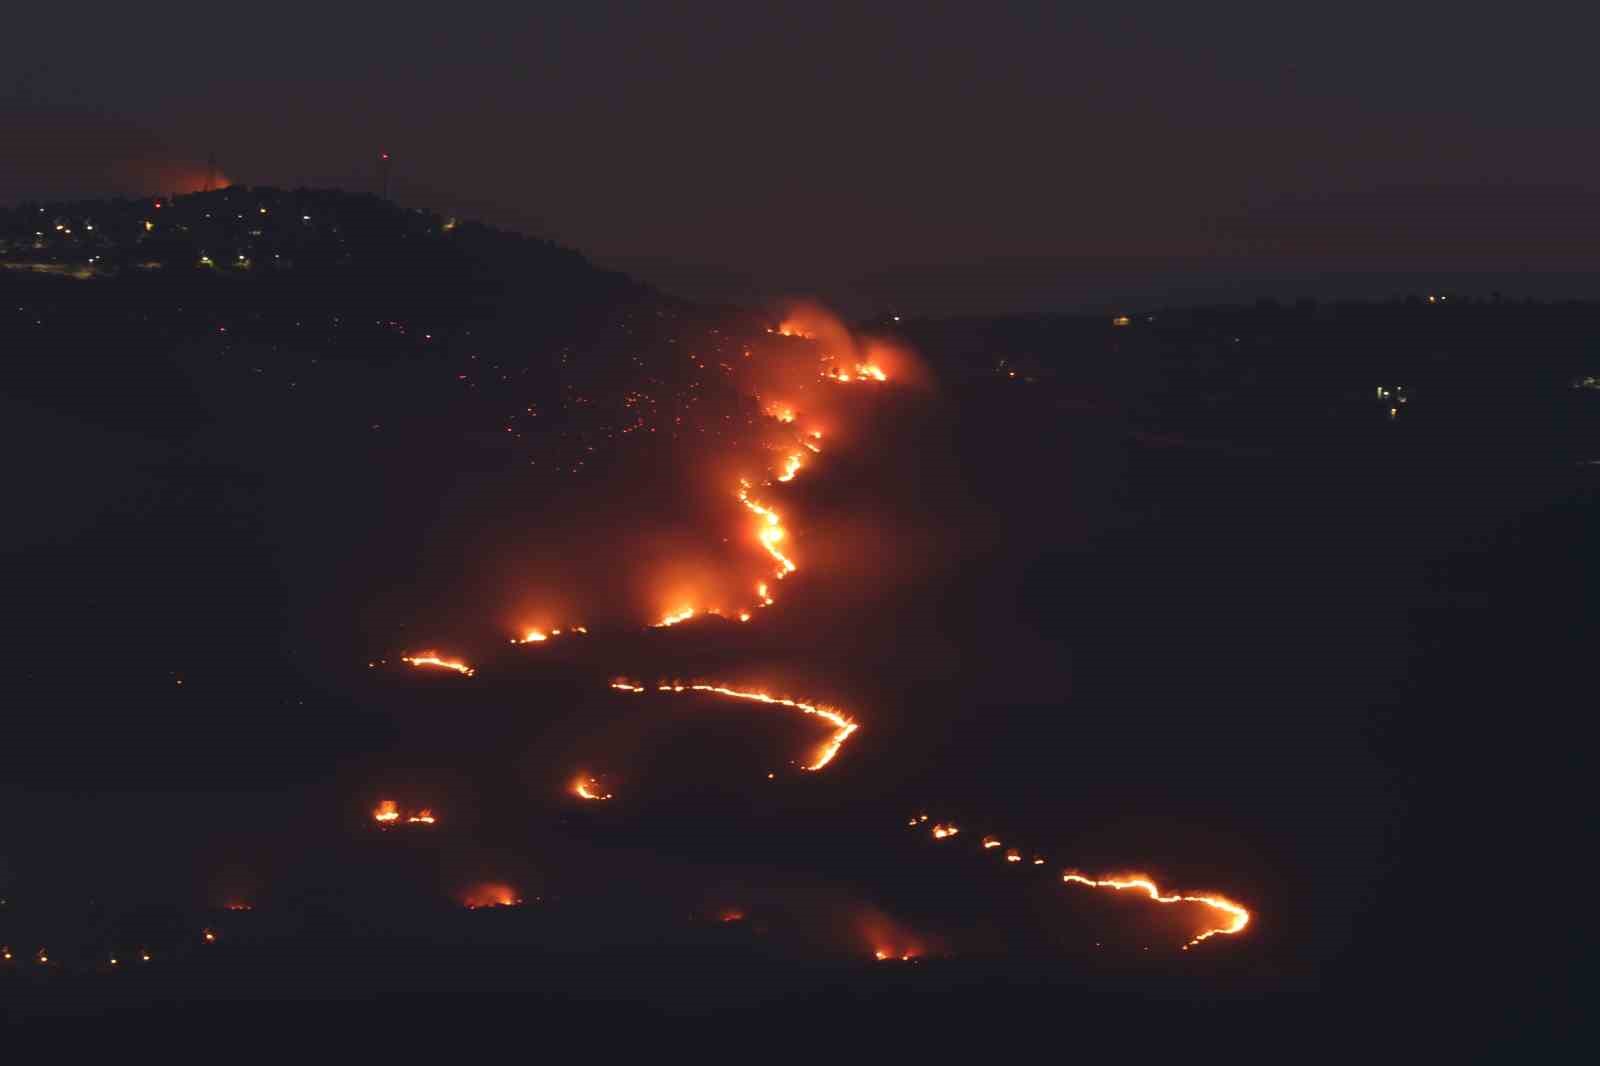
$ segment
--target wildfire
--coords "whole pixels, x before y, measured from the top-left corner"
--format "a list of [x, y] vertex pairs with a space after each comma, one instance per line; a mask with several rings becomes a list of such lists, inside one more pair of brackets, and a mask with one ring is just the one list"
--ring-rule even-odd
[[686, 607], [665, 616], [652, 627], [657, 628], [669, 627], [690, 619], [696, 615], [696, 610], [691, 607]]
[[[385, 799], [374, 809], [372, 817], [375, 821], [386, 827], [403, 821], [408, 824], [416, 824], [431, 825], [437, 821], [430, 808], [423, 808], [408, 816], [403, 816], [398, 804], [394, 801]], [[235, 908], [230, 905], [230, 909], [248, 909], [247, 907]]]
[[572, 783], [571, 790], [573, 794], [586, 801], [607, 801], [613, 799], [613, 794], [603, 791], [598, 781], [594, 778], [580, 774]]
[[500, 907], [512, 907], [520, 905], [523, 901], [514, 888], [508, 884], [493, 882], [484, 882], [470, 887], [462, 894], [461, 902], [468, 909], [478, 909]]
[[[660, 683], [655, 691], [671, 693], [697, 692], [718, 695], [730, 698], [792, 708], [825, 721], [834, 727], [834, 734], [819, 750], [813, 762], [803, 767], [809, 771], [820, 771], [833, 760], [843, 745], [858, 729], [859, 725], [837, 709], [757, 691], [735, 689], [724, 685], [700, 684]], [[637, 693], [646, 689], [623, 679], [610, 684], [613, 689]]]
[[801, 454], [795, 452], [786, 458], [783, 471], [776, 479], [780, 482], [787, 482], [792, 481], [802, 465], [803, 458]]
[[874, 959], [881, 962], [889, 961], [912, 962], [919, 956], [916, 952], [910, 951], [899, 953], [881, 948], [874, 951]]
[[887, 375], [881, 367], [871, 363], [856, 364], [853, 371], [836, 365], [831, 365], [822, 370], [822, 377], [836, 382], [845, 383], [856, 381], [867, 381], [884, 382], [888, 380]]
[[1184, 951], [1218, 934], [1234, 935], [1242, 931], [1249, 923], [1251, 916], [1248, 910], [1236, 902], [1214, 895], [1163, 895], [1152, 879], [1142, 874], [1135, 874], [1120, 878], [1093, 879], [1071, 870], [1062, 874], [1063, 882], [1099, 888], [1110, 888], [1119, 891], [1133, 889], [1144, 893], [1152, 900], [1161, 904], [1192, 903], [1205, 905], [1228, 915], [1231, 919], [1227, 924], [1203, 931], [1183, 946]]
[[787, 534], [781, 523], [781, 517], [776, 511], [762, 504], [751, 496], [751, 486], [747, 480], [742, 480], [738, 498], [747, 509], [764, 520], [765, 524], [758, 532], [758, 538], [766, 551], [780, 565], [776, 577], [780, 580], [797, 569], [796, 565], [777, 545], [785, 539]]
[[466, 676], [471, 676], [476, 672], [472, 667], [459, 661], [442, 659], [436, 651], [431, 650], [418, 653], [414, 655], [402, 657], [402, 661], [416, 667], [431, 666], [451, 670]]
[[562, 636], [564, 632], [582, 634], [588, 634], [587, 627], [580, 625], [574, 625], [565, 630], [558, 628], [554, 628], [547, 631], [536, 628], [531, 628], [525, 631], [521, 639], [514, 638], [509, 642], [514, 645], [520, 645], [544, 643], [554, 638]]
[[[1248, 925], [1251, 915], [1245, 907], [1220, 895], [1163, 895], [1153, 880], [1144, 874], [1131, 874], [1120, 877], [1094, 879], [1070, 870], [1062, 874], [1063, 882], [1093, 887], [1120, 890], [1134, 889], [1143, 892], [1153, 901], [1164, 904], [1187, 903], [1201, 904], [1228, 915], [1230, 920], [1226, 924], [1205, 930], [1182, 946], [1184, 951], [1217, 934], [1238, 934]], [[932, 825], [932, 835], [937, 841], [956, 836], [959, 830], [954, 824], [940, 822]], [[990, 835], [982, 838], [981, 845], [986, 850], [1003, 847], [1002, 842], [998, 837]], [[1023, 859], [1020, 849], [1010, 848], [1003, 853], [1007, 863], [1021, 863]], [[927, 820], [927, 815], [919, 815], [908, 820], [908, 827], [916, 828]], [[1033, 866], [1045, 866], [1046, 858], [1036, 855], [1030, 860]]]

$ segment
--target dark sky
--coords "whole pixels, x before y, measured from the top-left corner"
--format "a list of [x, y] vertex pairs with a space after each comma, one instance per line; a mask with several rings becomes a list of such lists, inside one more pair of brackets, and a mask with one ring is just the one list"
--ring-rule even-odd
[[1322, 296], [1391, 287], [1410, 277], [1549, 295], [1585, 291], [1586, 252], [1600, 236], [1592, 123], [1596, 15], [1568, 4], [1496, 9], [1461, 4], [1356, 2], [1312, 8], [1276, 3], [999, 3], [835, 4], [508, 5], [158, 4], [95, 10], [33, 4], [7, 13], [0, 198], [151, 190], [202, 174], [208, 151], [235, 182], [372, 187], [376, 152], [394, 153], [396, 198], [542, 233], [694, 298], [750, 299], [808, 290], [857, 310], [931, 312], [1053, 310], [1280, 283]]

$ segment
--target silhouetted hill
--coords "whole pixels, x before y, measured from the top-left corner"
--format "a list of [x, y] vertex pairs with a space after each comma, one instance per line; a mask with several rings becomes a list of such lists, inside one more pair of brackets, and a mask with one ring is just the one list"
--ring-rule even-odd
[[653, 291], [621, 274], [596, 268], [576, 252], [545, 241], [394, 204], [371, 195], [322, 190], [236, 186], [174, 198], [31, 204], [0, 210], [0, 265], [9, 274], [57, 275], [98, 282], [94, 289], [54, 295], [57, 300], [92, 301], [101, 316], [118, 313], [134, 321], [197, 325], [196, 319], [251, 328], [284, 340], [317, 328], [352, 337], [363, 330], [442, 332], [489, 320], [536, 328], [543, 337], [568, 331], [617, 304], [655, 299]]

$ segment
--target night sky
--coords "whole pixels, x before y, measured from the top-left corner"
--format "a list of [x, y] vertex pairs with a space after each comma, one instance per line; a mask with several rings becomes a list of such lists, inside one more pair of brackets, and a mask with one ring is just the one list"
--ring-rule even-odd
[[1543, 297], [1580, 292], [1600, 225], [1592, 179], [1600, 154], [1590, 133], [1596, 15], [1565, 5], [1526, 5], [1516, 14], [1441, 2], [1391, 5], [1362, 1], [1308, 11], [1279, 4], [764, 4], [485, 6], [159, 4], [94, 11], [33, 4], [8, 14], [0, 200], [196, 188], [210, 152], [232, 182], [374, 188], [377, 152], [393, 152], [395, 198], [548, 236], [689, 298], [738, 301], [809, 291], [855, 312], [957, 313], [1068, 309], [1240, 294], [1382, 295], [1425, 282]]

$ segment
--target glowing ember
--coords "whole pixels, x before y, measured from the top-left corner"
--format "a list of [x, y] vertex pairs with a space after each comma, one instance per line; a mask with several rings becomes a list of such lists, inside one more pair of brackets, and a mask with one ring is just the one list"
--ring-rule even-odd
[[408, 824], [425, 824], [430, 825], [435, 824], [436, 820], [429, 809], [424, 808], [406, 819]]
[[473, 668], [461, 662], [452, 660], [446, 660], [440, 657], [437, 652], [429, 650], [410, 656], [402, 657], [402, 661], [417, 667], [431, 666], [451, 670], [466, 676], [471, 676], [476, 672]]
[[215, 943], [217, 939], [217, 935], [213, 930], [207, 929], [203, 931], [203, 940], [207, 943]]
[[1121, 891], [1131, 889], [1143, 892], [1153, 901], [1164, 904], [1187, 903], [1202, 904], [1229, 915], [1231, 920], [1225, 925], [1203, 931], [1183, 946], [1184, 951], [1213, 936], [1220, 934], [1234, 935], [1240, 932], [1248, 925], [1251, 915], [1247, 909], [1235, 902], [1219, 896], [1163, 895], [1153, 880], [1143, 875], [1135, 874], [1120, 878], [1093, 879], [1076, 872], [1068, 871], [1063, 874], [1063, 882]]
[[[833, 760], [843, 745], [859, 728], [858, 724], [838, 710], [824, 706], [772, 695], [761, 691], [741, 690], [719, 685], [662, 683], [657, 686], [656, 691], [673, 693], [694, 692], [714, 694], [730, 698], [792, 708], [830, 723], [835, 729], [832, 738], [822, 746], [813, 762], [803, 768], [810, 771], [820, 770]], [[643, 688], [625, 680], [612, 682], [611, 687], [622, 691], [643, 692]]]
[[1006, 853], [1005, 857], [1007, 862], [1012, 863], [1018, 863], [1022, 861], [1022, 857], [1020, 853], [1017, 849], [1009, 849]]
[[961, 831], [955, 824], [937, 823], [932, 827], [931, 832], [934, 839], [941, 840], [956, 836]]
[[572, 793], [582, 799], [589, 801], [607, 801], [612, 799], [613, 795], [603, 790], [597, 780], [580, 774], [573, 782], [571, 788]]
[[982, 841], [982, 847], [985, 849], [991, 849], [1001, 847], [1002, 843], [999, 839], [993, 836], [985, 836]]

